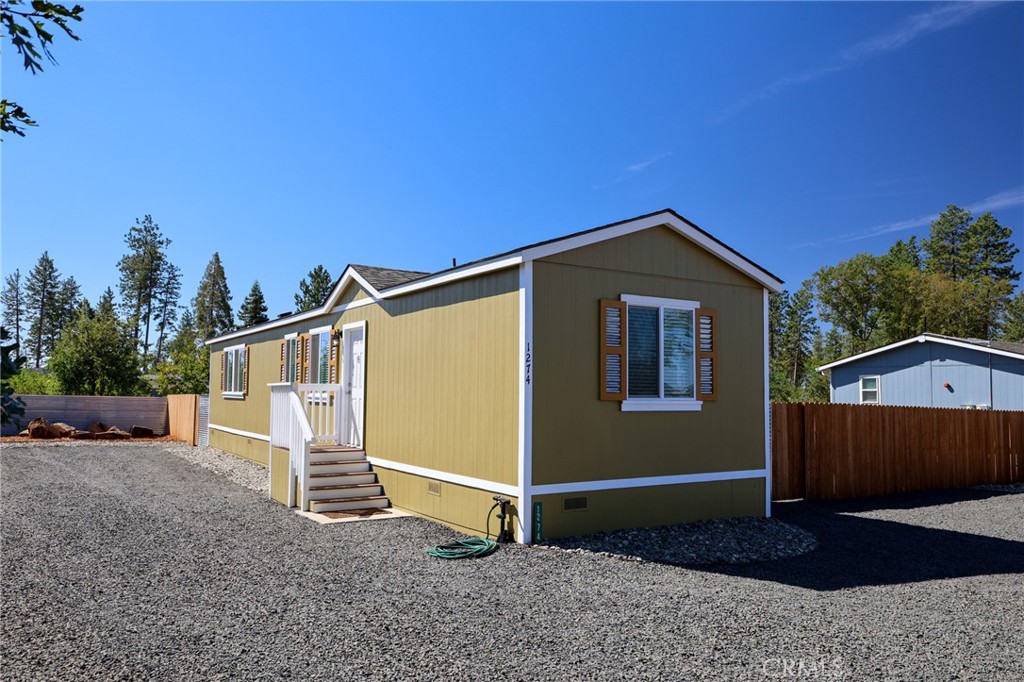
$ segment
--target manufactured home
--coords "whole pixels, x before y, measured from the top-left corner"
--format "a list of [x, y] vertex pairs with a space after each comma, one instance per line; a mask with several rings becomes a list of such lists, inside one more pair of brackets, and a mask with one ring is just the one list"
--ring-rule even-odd
[[770, 453], [768, 433], [768, 294], [782, 289], [778, 278], [673, 211], [665, 210], [527, 246], [433, 274], [349, 264], [321, 306], [211, 339], [210, 445], [267, 466], [274, 500], [316, 512], [394, 506], [473, 534], [496, 533], [496, 521], [486, 518], [496, 496], [508, 497], [515, 536], [521, 542], [622, 528], [663, 525], [703, 519], [770, 514]]
[[1024, 410], [1024, 344], [957, 337], [926, 333], [820, 366], [817, 371], [829, 373], [832, 403], [839, 403], [1005, 410]]

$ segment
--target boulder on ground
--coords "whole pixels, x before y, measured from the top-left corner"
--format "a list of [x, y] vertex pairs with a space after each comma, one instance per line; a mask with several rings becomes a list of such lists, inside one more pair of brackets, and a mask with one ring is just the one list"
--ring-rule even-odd
[[26, 429], [18, 433], [18, 437], [30, 437], [30, 432]]
[[131, 438], [130, 434], [116, 427], [110, 427], [110, 429], [104, 432], [93, 434], [93, 438], [97, 440], [122, 440]]
[[79, 440], [83, 440], [92, 439], [95, 435], [89, 431], [75, 430], [75, 432], [69, 436], [72, 439]]
[[55, 438], [52, 426], [45, 418], [34, 418], [29, 424], [27, 430], [30, 437], [36, 439], [44, 439]]
[[155, 435], [153, 429], [143, 426], [133, 425], [130, 431], [131, 438], [153, 438]]
[[65, 423], [58, 422], [52, 424], [51, 428], [56, 438], [68, 438], [77, 431], [77, 429]]
[[94, 434], [103, 432], [108, 431], [111, 427], [98, 420], [93, 420], [87, 428], [89, 432]]

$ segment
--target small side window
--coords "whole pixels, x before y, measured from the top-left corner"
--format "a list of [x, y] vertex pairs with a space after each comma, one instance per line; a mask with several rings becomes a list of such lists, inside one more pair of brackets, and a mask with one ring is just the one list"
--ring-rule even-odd
[[876, 375], [872, 376], [860, 376], [860, 400], [861, 404], [880, 404], [880, 377]]

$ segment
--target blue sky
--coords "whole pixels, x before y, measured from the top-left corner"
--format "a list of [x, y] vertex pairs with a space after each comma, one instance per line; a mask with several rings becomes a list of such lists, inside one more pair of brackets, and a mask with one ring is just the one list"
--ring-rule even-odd
[[926, 234], [930, 220], [949, 203], [989, 211], [1024, 238], [1024, 4], [880, 3], [602, 3], [432, 4], [87, 2], [77, 44], [59, 37], [53, 49], [61, 64], [30, 77], [4, 44], [3, 95], [21, 102], [41, 124], [25, 137], [2, 142], [2, 268], [29, 271], [44, 248], [92, 301], [116, 281], [124, 234], [136, 218], [151, 213], [173, 243], [169, 255], [184, 273], [183, 302], [191, 298], [213, 250], [223, 258], [236, 310], [255, 278], [260, 280], [273, 314], [290, 310], [299, 279], [320, 262], [336, 277], [347, 262], [431, 271], [551, 237], [671, 207], [796, 287], [818, 268], [863, 251], [881, 253], [897, 238]]

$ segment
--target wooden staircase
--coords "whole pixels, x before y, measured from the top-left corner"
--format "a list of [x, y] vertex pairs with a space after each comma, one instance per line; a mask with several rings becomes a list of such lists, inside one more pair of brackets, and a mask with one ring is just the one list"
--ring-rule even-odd
[[390, 507], [390, 502], [371, 467], [364, 450], [352, 447], [331, 444], [315, 443], [310, 448], [309, 468], [310, 472], [309, 507], [312, 512], [346, 511], [351, 512]]

